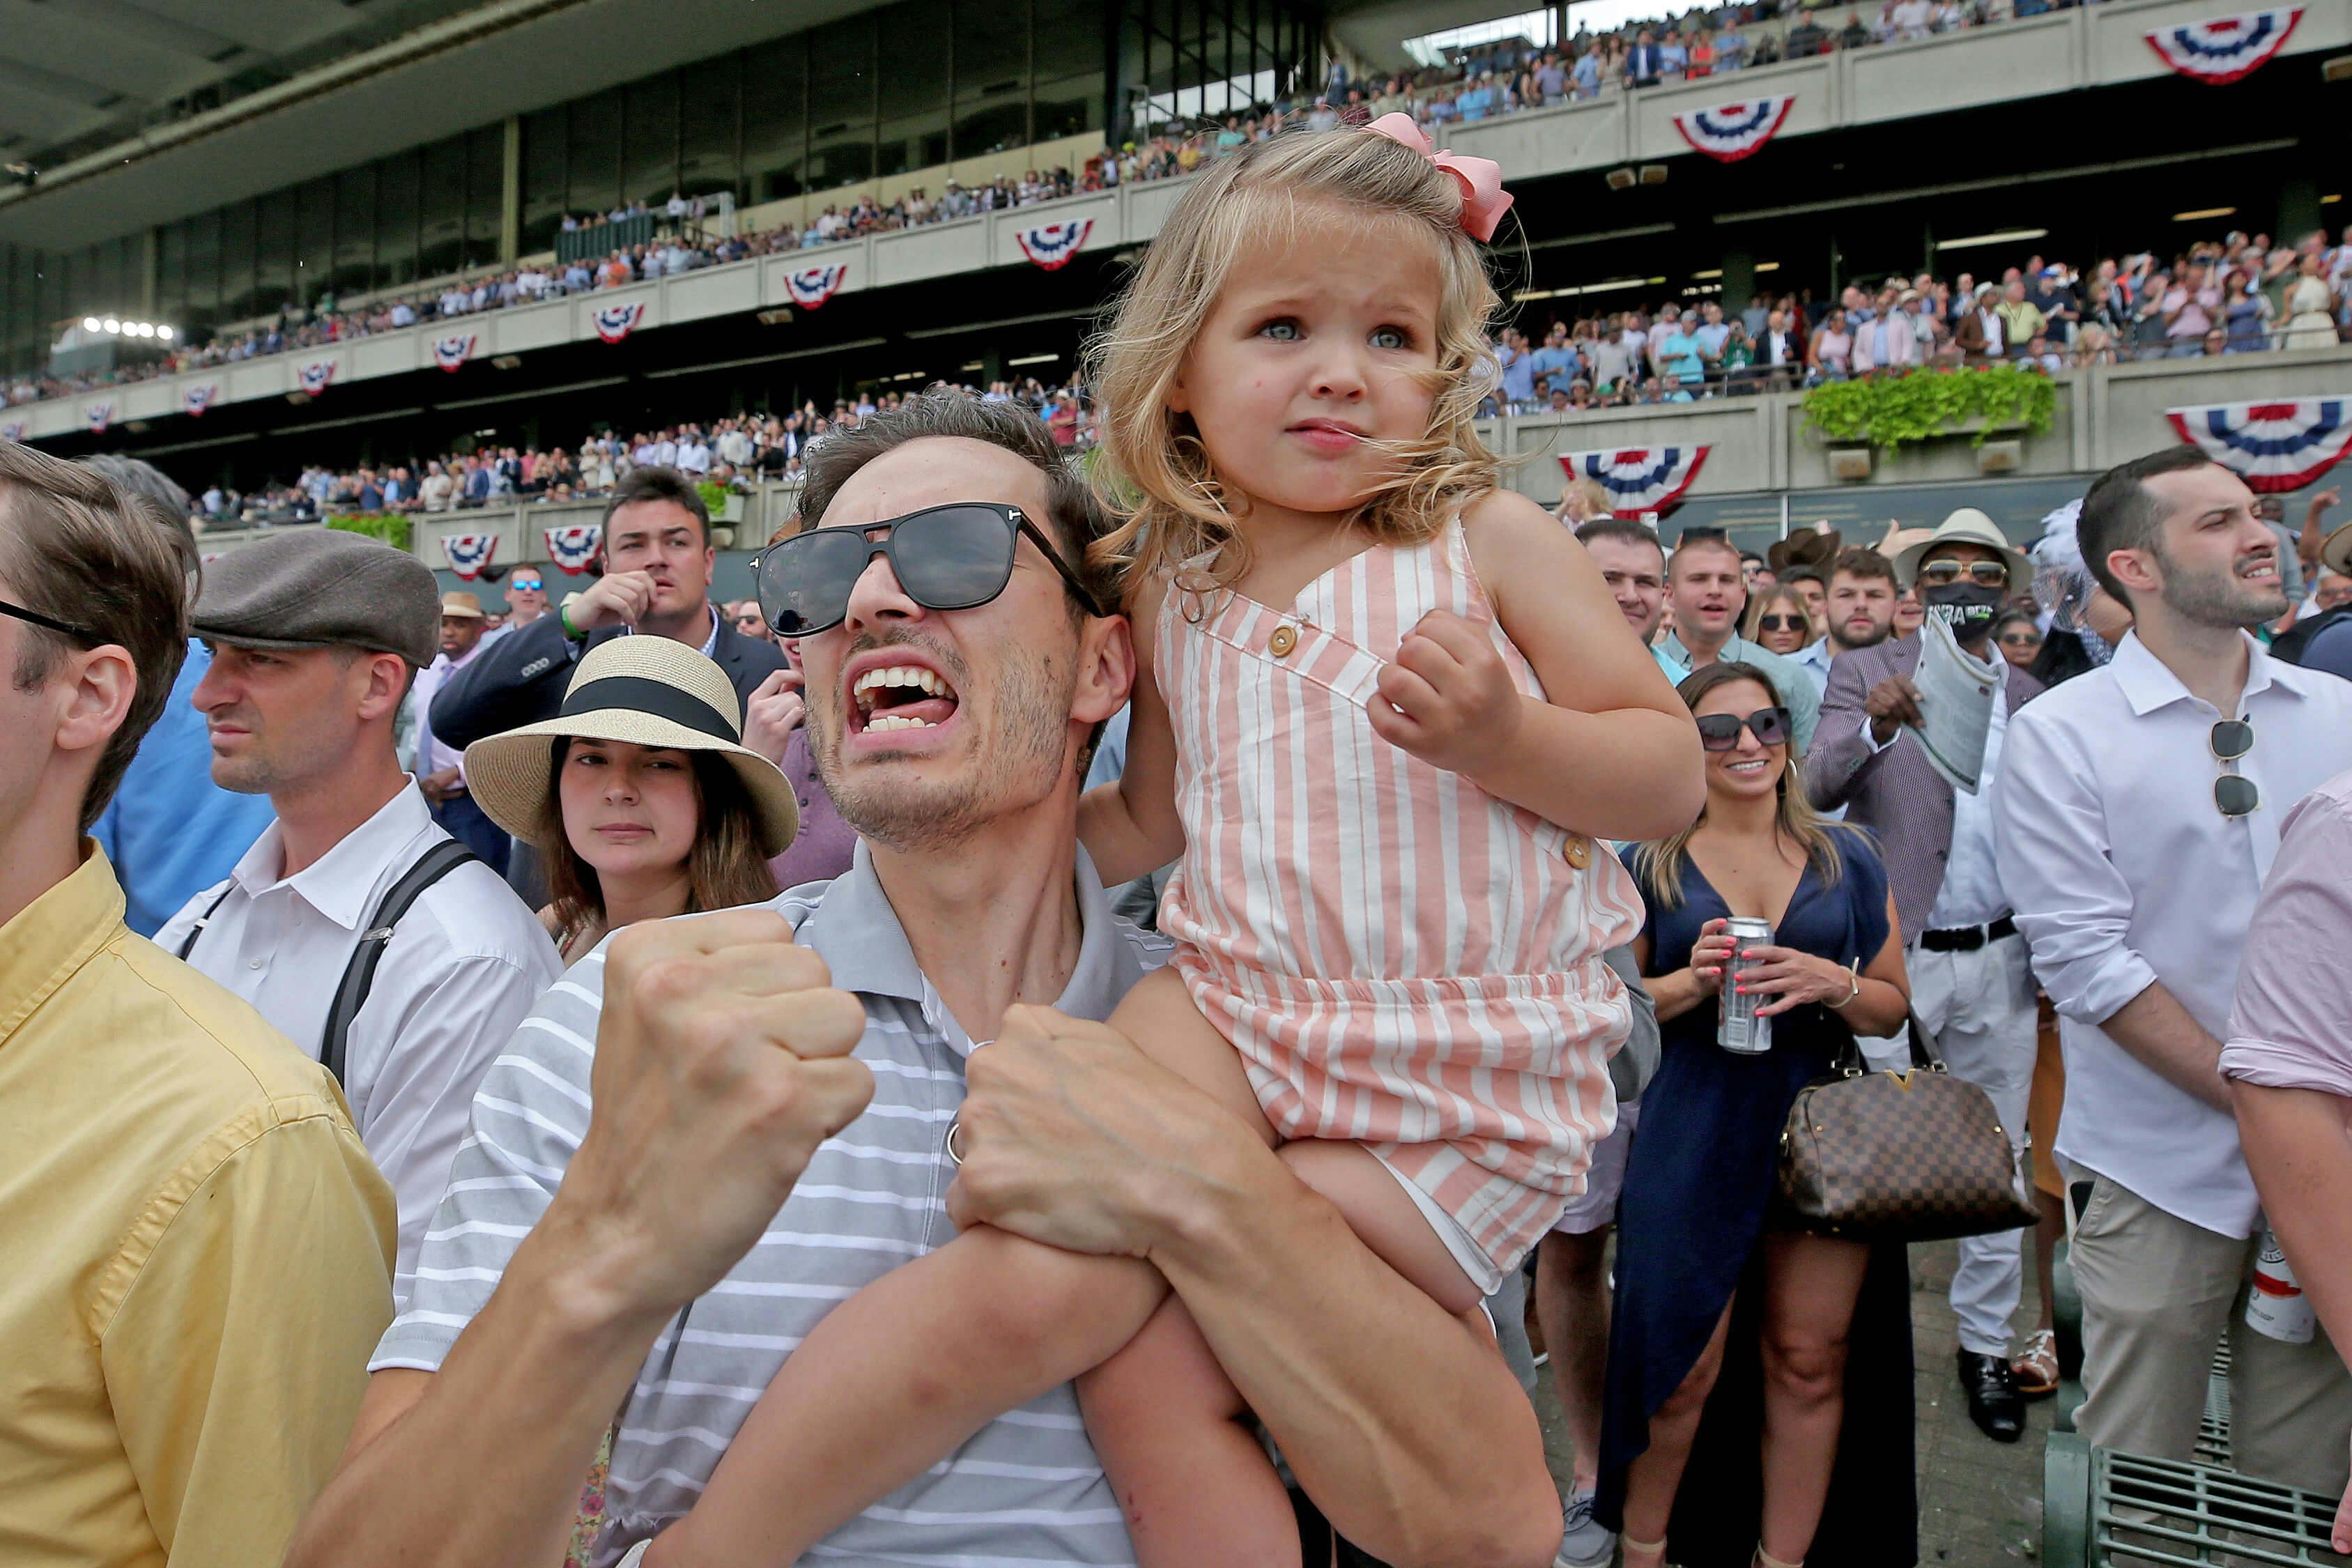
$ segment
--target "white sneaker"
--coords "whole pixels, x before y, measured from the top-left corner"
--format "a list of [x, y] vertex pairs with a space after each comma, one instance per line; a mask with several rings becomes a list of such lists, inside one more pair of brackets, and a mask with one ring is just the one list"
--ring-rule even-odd
[[1564, 1537], [1555, 1561], [1555, 1568], [1606, 1568], [1616, 1548], [1618, 1534], [1601, 1526], [1591, 1515], [1597, 1493], [1593, 1489], [1580, 1490], [1566, 1500], [1563, 1509]]

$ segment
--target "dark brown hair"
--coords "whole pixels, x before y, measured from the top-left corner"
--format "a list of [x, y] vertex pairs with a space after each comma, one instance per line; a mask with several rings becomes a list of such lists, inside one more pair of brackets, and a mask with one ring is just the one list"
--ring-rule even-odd
[[[65, 462], [14, 442], [0, 440], [0, 568], [26, 607], [93, 633], [100, 646], [117, 645], [131, 654], [137, 685], [124, 720], [104, 747], [81, 802], [79, 826], [86, 832], [110, 802], [142, 740], [163, 712], [186, 656], [198, 562], [190, 534], [169, 527], [163, 507], [115, 486], [93, 468]], [[48, 679], [59, 658], [78, 645], [74, 638], [20, 621], [22, 642], [11, 678], [18, 690], [32, 690]]]
[[1831, 564], [1831, 581], [1841, 574], [1863, 580], [1883, 580], [1900, 588], [1893, 563], [1876, 549], [1863, 544], [1842, 548]]
[[[687, 913], [737, 907], [772, 900], [780, 890], [761, 848], [752, 801], [730, 764], [716, 752], [689, 752], [700, 816], [687, 863], [688, 881]], [[552, 739], [549, 784], [535, 840], [544, 864], [559, 949], [568, 952], [583, 935], [593, 942], [608, 933], [605, 907], [597, 872], [572, 847], [562, 818], [561, 775], [573, 736]]]
[[705, 545], [710, 543], [710, 522], [708, 510], [698, 487], [678, 469], [660, 467], [634, 468], [617, 484], [601, 519], [608, 528], [614, 515], [624, 506], [655, 501], [674, 503], [691, 513], [698, 521]]

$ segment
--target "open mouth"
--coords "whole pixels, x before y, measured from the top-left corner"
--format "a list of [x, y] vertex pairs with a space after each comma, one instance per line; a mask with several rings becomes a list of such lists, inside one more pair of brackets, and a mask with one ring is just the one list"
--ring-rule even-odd
[[958, 710], [959, 698], [951, 685], [934, 670], [911, 664], [873, 667], [856, 676], [852, 688], [853, 733], [879, 733], [928, 729], [943, 724]]

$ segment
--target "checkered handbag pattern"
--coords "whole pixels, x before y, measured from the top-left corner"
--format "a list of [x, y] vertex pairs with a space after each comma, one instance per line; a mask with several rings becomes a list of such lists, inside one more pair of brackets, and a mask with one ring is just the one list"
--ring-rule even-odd
[[1781, 1141], [1779, 1193], [1782, 1218], [1802, 1230], [1853, 1240], [1920, 1242], [1992, 1233], [2031, 1226], [2037, 1218], [2024, 1171], [1986, 1092], [1949, 1074], [1916, 1016], [1909, 1024], [1911, 1066], [1906, 1070], [1868, 1071], [1851, 1039], [1842, 1049], [1832, 1076], [1801, 1090], [1789, 1114]]

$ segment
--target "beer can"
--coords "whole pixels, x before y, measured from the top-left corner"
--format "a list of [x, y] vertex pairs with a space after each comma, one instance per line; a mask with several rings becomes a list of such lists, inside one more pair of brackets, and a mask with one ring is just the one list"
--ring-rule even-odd
[[2308, 1344], [2314, 1340], [2316, 1317], [2315, 1306], [2303, 1289], [2273, 1231], [2266, 1227], [2261, 1234], [2258, 1254], [2243, 1313], [2245, 1323], [2256, 1331], [2287, 1343]]
[[1770, 1017], [1757, 1016], [1761, 997], [1754, 994], [1741, 994], [1738, 988], [1740, 977], [1754, 963], [1742, 956], [1749, 947], [1772, 944], [1775, 933], [1772, 922], [1759, 918], [1734, 917], [1727, 921], [1727, 932], [1734, 943], [1732, 953], [1725, 967], [1721, 984], [1721, 1017], [1717, 1041], [1724, 1049], [1734, 1054], [1760, 1055], [1770, 1050]]

